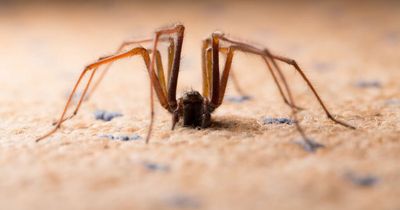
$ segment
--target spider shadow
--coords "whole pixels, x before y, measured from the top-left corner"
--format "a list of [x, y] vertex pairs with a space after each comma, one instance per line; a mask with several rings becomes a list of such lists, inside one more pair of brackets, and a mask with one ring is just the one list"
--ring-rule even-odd
[[236, 116], [230, 115], [232, 116], [227, 115], [229, 116], [218, 116], [213, 118], [212, 125], [207, 129], [214, 130], [223, 130], [234, 133], [241, 133], [256, 132], [260, 132], [261, 134], [261, 129], [260, 131], [261, 126], [257, 121], [256, 119], [252, 118], [242, 117]]

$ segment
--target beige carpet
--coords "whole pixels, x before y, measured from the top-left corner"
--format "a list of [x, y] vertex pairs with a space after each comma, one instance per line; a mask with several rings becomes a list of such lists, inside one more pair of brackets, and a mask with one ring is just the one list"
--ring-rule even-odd
[[[400, 4], [395, 1], [372, 3], [358, 3], [244, 3], [184, 4], [180, 3], [122, 4], [117, 3], [46, 5], [14, 5], [5, 3], [0, 9], [0, 209], [270, 209], [379, 209], [400, 210], [400, 84]], [[261, 59], [250, 55], [238, 54], [235, 58], [233, 67], [245, 91], [253, 99], [239, 103], [231, 100], [238, 95], [229, 82], [225, 103], [213, 114], [214, 124], [210, 129], [200, 130], [179, 127], [174, 131], [170, 131], [171, 117], [156, 101], [156, 120], [151, 143], [147, 145], [143, 142], [149, 121], [149, 104], [148, 77], [141, 59], [134, 58], [116, 63], [93, 97], [83, 105], [77, 117], [64, 124], [59, 132], [42, 142], [35, 144], [34, 139], [51, 129], [51, 124], [60, 114], [68, 94], [83, 68], [101, 56], [111, 54], [123, 40], [152, 36], [155, 29], [178, 21], [185, 24], [186, 28], [178, 95], [190, 88], [201, 90], [200, 50], [201, 40], [217, 29], [241, 40], [269, 47], [272, 52], [297, 59], [334, 115], [358, 128], [351, 131], [328, 120], [305, 84], [293, 69], [282, 64], [298, 104], [307, 109], [299, 113], [301, 124], [311, 139], [325, 146], [311, 153], [297, 143], [301, 138], [294, 125], [280, 124], [263, 124], [263, 117], [290, 118], [290, 110], [283, 102]], [[97, 109], [124, 114], [108, 122], [96, 120], [94, 114]], [[118, 137], [140, 135], [142, 139], [125, 141], [100, 138], [105, 135]]]

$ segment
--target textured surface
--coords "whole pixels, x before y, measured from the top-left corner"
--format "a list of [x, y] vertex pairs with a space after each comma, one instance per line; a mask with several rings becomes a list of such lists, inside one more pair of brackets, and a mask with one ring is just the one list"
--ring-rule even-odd
[[[400, 209], [400, 115], [400, 58], [400, 4], [393, 1], [377, 4], [373, 3], [351, 4], [346, 3], [262, 4], [227, 3], [182, 5], [168, 4], [137, 4], [61, 5], [15, 7], [11, 5], [0, 7], [0, 85], [0, 209], [273, 209]], [[141, 60], [134, 58], [116, 63], [107, 78], [90, 100], [85, 103], [77, 117], [65, 123], [60, 131], [47, 140], [36, 144], [33, 139], [50, 129], [51, 122], [58, 116], [69, 92], [83, 67], [99, 57], [112, 53], [122, 40], [151, 36], [156, 27], [179, 21], [187, 25], [178, 95], [191, 88], [201, 89], [200, 64], [200, 40], [217, 29], [247, 41], [269, 47], [273, 52], [295, 58], [304, 69], [331, 110], [340, 118], [356, 126], [358, 130], [350, 130], [334, 124], [327, 119], [307, 88], [292, 68], [284, 67], [298, 103], [307, 109], [300, 113], [301, 123], [310, 137], [316, 142], [325, 145], [312, 153], [305, 151], [299, 142], [300, 137], [293, 124], [262, 124], [264, 117], [290, 118], [290, 111], [283, 103], [261, 60], [252, 56], [238, 54], [233, 66], [245, 91], [251, 96], [251, 101], [228, 100], [215, 112], [213, 128], [201, 131], [178, 127], [174, 132], [170, 131], [170, 116], [157, 104], [155, 129], [151, 143], [146, 146], [143, 141], [149, 120], [148, 78]], [[124, 114], [107, 122], [94, 119], [96, 109]], [[227, 96], [235, 97], [238, 93], [228, 84]], [[125, 142], [123, 136], [143, 136]], [[109, 135], [122, 137], [115, 140], [103, 137]]]

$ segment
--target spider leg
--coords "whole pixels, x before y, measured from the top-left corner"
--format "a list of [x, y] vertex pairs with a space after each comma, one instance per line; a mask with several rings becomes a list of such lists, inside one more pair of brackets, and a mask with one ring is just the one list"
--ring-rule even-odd
[[355, 129], [355, 127], [337, 119], [333, 117], [333, 116], [329, 111], [322, 100], [319, 95], [316, 91], [314, 87], [310, 81], [299, 66], [295, 60], [284, 57], [271, 54], [268, 52], [269, 57], [271, 57], [272, 62], [276, 62], [273, 60], [276, 59], [286, 63], [293, 66], [299, 73], [303, 79], [312, 91], [319, 103], [325, 112], [328, 118], [337, 123], [343, 126], [353, 129]]
[[[289, 86], [281, 70], [277, 64], [275, 59], [283, 61], [293, 65], [301, 74], [303, 78], [312, 89], [315, 95], [320, 103], [323, 107], [329, 118], [336, 123], [354, 129], [354, 127], [345, 123], [335, 119], [329, 112], [311, 84], [304, 74], [298, 66], [297, 63], [292, 60], [282, 57], [278, 56], [274, 56], [267, 50], [261, 50], [253, 46], [244, 43], [233, 41], [228, 39], [223, 35], [219, 33], [212, 33], [212, 50], [213, 56], [212, 60], [213, 81], [211, 106], [214, 110], [222, 103], [232, 61], [233, 55], [234, 50], [241, 50], [239, 51], [255, 54], [261, 56], [269, 67], [270, 67], [268, 60], [269, 59], [282, 79], [284, 86], [287, 91], [289, 103], [293, 105], [289, 107], [291, 107], [292, 113], [297, 129], [305, 141], [309, 144], [309, 141], [303, 129], [300, 125], [298, 120], [297, 113], [296, 105]], [[217, 49], [219, 48], [219, 39], [231, 43], [231, 45], [229, 48], [223, 74], [221, 80], [221, 84], [219, 81], [219, 72], [218, 53]]]
[[[176, 118], [179, 114], [179, 108], [176, 97], [176, 92], [179, 73], [182, 46], [183, 42], [184, 34], [184, 26], [180, 24], [176, 24], [175, 26], [167, 28], [161, 29], [155, 32], [155, 36], [153, 44], [152, 52], [156, 52], [157, 50], [158, 43], [163, 35], [167, 35], [176, 34], [176, 45], [172, 48], [170, 45], [169, 52], [169, 58], [173, 57], [173, 62], [170, 61], [169, 64], [171, 70], [168, 70], [168, 96], [167, 94], [169, 108], [168, 109], [172, 114], [172, 124], [171, 129], [173, 129], [178, 121]], [[154, 75], [154, 69], [156, 53], [153, 53], [151, 59], [149, 70]], [[154, 118], [154, 112], [151, 113], [151, 118]], [[149, 140], [149, 138], [146, 138], [146, 144]]]
[[[174, 50], [169, 54], [174, 53], [173, 59], [169, 76], [168, 81], [168, 95], [167, 95], [169, 107], [169, 112], [176, 112], [178, 107], [176, 96], [176, 92], [179, 73], [181, 54], [182, 47], [184, 35], [184, 25], [178, 24], [172, 27], [161, 29], [155, 32], [155, 36], [152, 50], [153, 52], [157, 51], [158, 42], [163, 35], [168, 35], [175, 34], [177, 35], [176, 40], [176, 44]], [[153, 53], [151, 59], [149, 71], [154, 73], [154, 69], [156, 53]]]
[[[207, 98], [209, 97], [211, 91], [210, 89], [210, 85], [212, 82], [212, 65], [211, 67], [212, 61], [212, 49], [208, 47], [205, 51], [205, 55], [203, 59], [202, 58], [203, 64], [203, 96]], [[242, 96], [246, 96], [245, 92], [242, 89], [233, 71], [230, 69], [229, 74], [231, 77], [235, 90]], [[229, 48], [220, 48], [220, 52], [222, 52], [226, 55], [228, 56], [228, 52]], [[220, 93], [222, 95], [226, 94], [225, 93], [225, 88], [224, 91]], [[229, 66], [231, 66], [230, 63]]]
[[[283, 91], [282, 87], [274, 71], [274, 70], [267, 59], [263, 58], [267, 65], [267, 68], [272, 76], [272, 77], [285, 104], [298, 110], [304, 110], [304, 108], [297, 106], [294, 105], [289, 102], [286, 96]], [[236, 88], [239, 93], [243, 92], [239, 86], [238, 82], [234, 73], [234, 71], [229, 72], [229, 73]], [[283, 83], [286, 83], [286, 80], [284, 76], [281, 72], [282, 71], [278, 71], [281, 81], [283, 81]], [[235, 49], [233, 46], [231, 54], [232, 53], [233, 54]], [[223, 50], [227, 53], [228, 53], [228, 50]], [[224, 49], [228, 49], [230, 48], [226, 48]], [[219, 102], [222, 103], [222, 102], [223, 101]], [[236, 81], [236, 85], [235, 83]]]
[[[88, 100], [92, 95], [102, 81], [104, 77], [108, 71], [111, 66], [112, 66], [113, 62], [109, 63], [108, 63], [101, 72], [99, 76], [91, 89], [85, 99], [86, 100]], [[116, 54], [118, 54], [122, 52], [125, 48], [129, 46], [134, 45], [145, 43], [153, 41], [153, 39], [144, 39], [140, 40], [136, 40], [124, 41], [118, 48], [115, 53]], [[170, 42], [170, 46], [173, 45], [174, 40], [170, 37], [166, 38], [164, 38], [159, 41], [168, 41]]]
[[[124, 53], [106, 57], [95, 62], [85, 67], [78, 79], [67, 101], [63, 111], [57, 123], [54, 128], [49, 132], [35, 140], [37, 142], [51, 135], [55, 132], [60, 128], [62, 123], [66, 120], [72, 118], [77, 112], [89, 87], [95, 73], [98, 68], [103, 65], [121, 59], [136, 55], [142, 55], [143, 58], [148, 69], [150, 60], [149, 54], [146, 49], [141, 47], [138, 47]], [[74, 112], [73, 115], [64, 119], [65, 116], [73, 97], [83, 78], [89, 71], [93, 71], [85, 87], [84, 91]], [[154, 80], [154, 76], [150, 75], [150, 80]], [[161, 89], [156, 89], [157, 92], [160, 92]], [[152, 96], [151, 99], [152, 101]]]
[[[162, 90], [165, 96], [166, 94], [167, 96], [167, 87], [164, 72], [162, 61], [161, 55], [158, 49], [156, 52], [156, 57], [155, 55], [156, 62], [157, 76], [159, 79]], [[151, 53], [151, 50], [148, 50], [149, 53]]]
[[[285, 95], [279, 82], [274, 72], [274, 70], [268, 60], [264, 56], [263, 59], [264, 60], [266, 64], [268, 69], [272, 76], [274, 81], [277, 85], [279, 91], [283, 99], [285, 104], [300, 111], [303, 110], [304, 110], [304, 108], [297, 106], [289, 102]], [[285, 77], [281, 70], [279, 68], [275, 68], [281, 80], [284, 84], [284, 86], [286, 90], [286, 92], [290, 92], [289, 91], [287, 87], [287, 82]]]
[[[248, 48], [244, 46], [237, 45], [237, 44], [233, 45], [228, 48], [227, 58], [225, 64], [224, 69], [221, 80], [221, 83], [219, 83], [219, 74], [218, 51], [214, 50], [219, 47], [219, 40], [222, 34], [217, 33], [213, 33], [212, 36], [213, 58], [213, 80], [212, 97], [211, 101], [210, 106], [215, 109], [221, 105], [223, 100], [224, 95], [226, 88], [227, 82], [229, 75], [233, 58], [233, 54], [234, 50], [238, 50], [263, 56], [263, 53], [259, 53], [255, 48]], [[303, 129], [300, 125], [297, 115], [297, 111], [295, 107], [296, 106], [290, 90], [289, 86], [285, 83], [286, 88], [288, 92], [289, 99], [291, 106], [292, 113], [295, 123], [297, 129], [305, 141], [309, 141]]]
[[167, 85], [168, 87], [170, 82], [169, 79], [171, 77], [171, 73], [173, 65], [173, 61], [175, 54], [175, 43], [173, 39], [171, 37], [170, 42], [170, 44], [168, 48], [168, 66], [167, 79], [168, 77], [167, 83]]
[[[236, 91], [242, 96], [246, 96], [248, 94], [245, 94], [243, 90], [240, 86], [239, 82], [236, 76], [235, 71], [234, 72], [232, 68], [229, 74], [231, 79], [232, 79], [233, 85]], [[221, 52], [227, 56], [229, 49], [230, 48], [224, 47], [220, 47], [220, 52]]]
[[[284, 93], [280, 83], [275, 74], [273, 69], [268, 61], [264, 58], [265, 61], [267, 65], [268, 69], [272, 76], [274, 81], [285, 104], [298, 110], [304, 110], [304, 108], [297, 106], [292, 105], [287, 99], [286, 95]], [[242, 89], [241, 89], [238, 81], [234, 73], [234, 71], [230, 71], [230, 69], [225, 72], [230, 75], [233, 82], [233, 84], [237, 92], [242, 95], [246, 95]], [[220, 51], [228, 56], [228, 50], [231, 48], [232, 50], [232, 55], [236, 49], [233, 47], [220, 47]], [[205, 89], [209, 88], [209, 84], [211, 84], [211, 76], [208, 78], [210, 82], [206, 83], [203, 78], [203, 96], [204, 94]], [[203, 41], [203, 48], [207, 47], [210, 43], [210, 39], [207, 39]], [[278, 71], [281, 80], [285, 82], [286, 82], [286, 80], [284, 76], [281, 72]], [[203, 58], [203, 62], [210, 61], [211, 64], [211, 58], [207, 57], [208, 58]], [[206, 72], [211, 72], [211, 65], [208, 69], [203, 69], [203, 73], [206, 70]], [[211, 53], [211, 48], [207, 48], [207, 53]], [[224, 95], [225, 93], [225, 88], [223, 93], [220, 94]], [[222, 100], [219, 102], [222, 103]], [[211, 55], [205, 54], [209, 56]], [[231, 66], [231, 64], [228, 65]], [[210, 73], [207, 74], [210, 75]]]
[[[84, 100], [88, 100], [88, 96], [87, 92], [92, 81], [94, 74], [97, 72], [98, 68], [94, 68], [92, 73], [86, 86], [80, 98], [77, 106], [73, 113], [69, 116], [63, 119], [63, 122], [72, 118], [76, 115], [81, 105]], [[157, 73], [164, 96], [165, 95], [167, 94], [163, 67], [160, 53], [161, 52], [157, 51], [156, 59], [157, 67]], [[92, 90], [92, 93], [96, 87], [101, 81], [105, 74], [108, 70], [113, 62], [110, 62], [102, 72], [101, 77], [97, 81], [91, 90]], [[133, 42], [129, 42], [130, 45], [131, 44], [137, 43], [143, 41], [135, 41]], [[98, 59], [101, 60], [111, 56], [105, 56], [107, 57], [102, 57]], [[58, 121], [54, 121], [52, 125], [56, 125]], [[148, 50], [149, 53], [152, 50]], [[145, 41], [150, 41], [148, 40], [142, 40]], [[121, 51], [123, 50], [118, 50]]]
[[[220, 34], [216, 33], [213, 33], [211, 37], [211, 46], [212, 56], [211, 60], [212, 66], [212, 76], [211, 91], [211, 95], [210, 106], [214, 109], [215, 109], [220, 105], [219, 100], [220, 102], [220, 86], [221, 88], [220, 82], [219, 61], [219, 55], [220, 37], [219, 39]], [[226, 64], [230, 64], [232, 62], [227, 62], [233, 60], [228, 58], [233, 56], [227, 56], [227, 60]], [[221, 86], [224, 90], [226, 88], [226, 84]], [[225, 92], [225, 90], [222, 91]]]
[[[84, 100], [87, 93], [87, 91], [91, 83], [94, 76], [98, 69], [99, 68], [94, 68], [96, 69], [93, 69], [88, 81], [84, 89], [84, 90], [81, 95], [78, 103], [75, 109], [71, 115], [67, 117], [63, 118], [61, 122], [63, 122], [67, 120], [72, 119], [77, 114], [79, 109], [81, 105]], [[53, 126], [58, 124], [59, 122], [60, 121], [56, 121], [52, 123]], [[101, 60], [100, 58], [99, 60]]]
[[[252, 47], [250, 48], [236, 44], [236, 43], [228, 48], [227, 57], [225, 63], [224, 69], [222, 75], [221, 82], [220, 84], [219, 71], [219, 42], [222, 36], [224, 36], [219, 33], [212, 33], [212, 38], [212, 81], [211, 102], [210, 103], [211, 108], [214, 110], [219, 107], [222, 103], [230, 71], [233, 58], [233, 54], [234, 50], [238, 50], [263, 56], [264, 54], [257, 51], [257, 49]], [[297, 110], [292, 106], [290, 106], [292, 111], [293, 118], [294, 118], [297, 129], [303, 138], [307, 141], [307, 137], [303, 129], [300, 125], [297, 116]], [[290, 104], [295, 105], [292, 95], [288, 86], [287, 87]]]
[[355, 127], [350, 125], [335, 118], [333, 116], [328, 110], [320, 97], [311, 83], [300, 68], [297, 63], [293, 59], [289, 59], [284, 57], [271, 54], [267, 49], [261, 50], [251, 45], [244, 43], [231, 40], [227, 38], [222, 35], [218, 34], [221, 40], [234, 44], [237, 49], [242, 51], [251, 53], [256, 54], [262, 56], [268, 66], [268, 58], [270, 60], [280, 76], [281, 77], [285, 87], [289, 96], [290, 102], [293, 105], [292, 108], [296, 107], [290, 90], [285, 78], [281, 70], [275, 60], [279, 60], [289, 64], [295, 67], [295, 68], [301, 75], [315, 96], [330, 120], [336, 123], [348, 128], [355, 129]]
[[202, 92], [203, 97], [207, 98], [209, 97], [210, 89], [210, 80], [211, 82], [209, 75], [211, 67], [210, 65], [211, 63], [211, 50], [212, 49], [208, 48], [209, 42], [208, 44], [209, 40], [207, 39], [203, 41], [203, 42], [201, 54], [202, 61], [201, 65], [202, 69]]
[[211, 91], [212, 85], [212, 49], [210, 48], [208, 48], [205, 53], [206, 55], [203, 62], [206, 64], [204, 64], [203, 75], [203, 96], [208, 99], [211, 100], [211, 96], [212, 90]]

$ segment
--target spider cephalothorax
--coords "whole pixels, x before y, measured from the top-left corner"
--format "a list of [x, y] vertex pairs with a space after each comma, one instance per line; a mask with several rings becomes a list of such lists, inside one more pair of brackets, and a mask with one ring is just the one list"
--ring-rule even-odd
[[[329, 118], [334, 122], [350, 128], [354, 127], [336, 119], [333, 116], [328, 110], [317, 93], [315, 89], [296, 62], [292, 59], [273, 54], [265, 48], [261, 48], [242, 42], [233, 40], [226, 37], [223, 33], [215, 32], [208, 38], [203, 41], [201, 53], [202, 60], [203, 96], [198, 91], [187, 91], [181, 98], [177, 99], [176, 96], [182, 47], [185, 27], [179, 23], [174, 26], [161, 29], [156, 32], [154, 38], [135, 41], [129, 41], [122, 43], [115, 54], [101, 58], [97, 61], [87, 66], [83, 71], [73, 89], [61, 115], [54, 128], [49, 132], [35, 141], [39, 141], [49, 136], [59, 129], [62, 123], [76, 115], [83, 100], [87, 98], [87, 93], [93, 78], [100, 67], [107, 64], [105, 68], [94, 85], [90, 92], [96, 88], [113, 62], [123, 58], [127, 58], [136, 55], [140, 55], [145, 62], [151, 83], [151, 104], [150, 102], [151, 116], [150, 123], [146, 142], [149, 141], [154, 118], [153, 95], [154, 90], [161, 106], [172, 114], [172, 129], [181, 117], [183, 121], [183, 126], [206, 128], [211, 125], [211, 118], [210, 113], [219, 107], [223, 101], [227, 83], [230, 76], [239, 93], [241, 92], [231, 68], [234, 52], [239, 51], [259, 56], [263, 59], [271, 74], [284, 101], [292, 110], [292, 114], [296, 123], [297, 128], [301, 135], [306, 139], [304, 132], [298, 123], [296, 114], [299, 107], [297, 107], [285, 77], [277, 62], [282, 62], [291, 65], [298, 72], [309, 87]], [[90, 72], [90, 77], [85, 87], [78, 103], [72, 115], [66, 116], [67, 111], [80, 83], [85, 75]], [[168, 51], [168, 64], [167, 79], [165, 76], [162, 63], [162, 59], [158, 46], [158, 42], [169, 42]], [[124, 52], [124, 48], [131, 45], [144, 44], [149, 42], [153, 42], [152, 48], [136, 47]], [[222, 53], [225, 57], [225, 65], [220, 73], [220, 65], [219, 57]]]
[[210, 106], [207, 100], [197, 91], [192, 90], [184, 93], [182, 97], [178, 99], [178, 108], [173, 119], [173, 128], [177, 122], [181, 117], [183, 121], [183, 126], [188, 127], [201, 128], [205, 128], [209, 127], [211, 123]]

